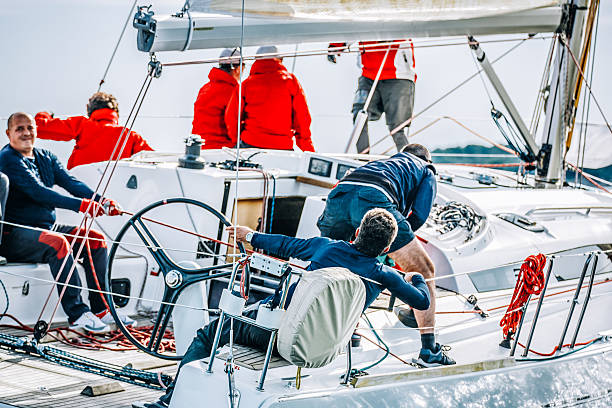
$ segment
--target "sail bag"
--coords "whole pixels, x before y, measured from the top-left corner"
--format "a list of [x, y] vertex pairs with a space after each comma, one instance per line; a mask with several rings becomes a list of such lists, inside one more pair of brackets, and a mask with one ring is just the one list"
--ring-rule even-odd
[[278, 352], [283, 358], [296, 366], [310, 368], [321, 367], [331, 362], [347, 345], [365, 305], [365, 287], [359, 276], [344, 268], [334, 267], [305, 272], [298, 283], [288, 308], [279, 328], [277, 344]]

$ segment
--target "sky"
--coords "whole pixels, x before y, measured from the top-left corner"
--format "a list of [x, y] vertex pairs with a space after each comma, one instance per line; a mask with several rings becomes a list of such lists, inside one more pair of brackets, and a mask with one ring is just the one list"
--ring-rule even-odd
[[[129, 11], [132, 0], [56, 0], [52, 1], [32, 0], [4, 1], [0, 10], [0, 88], [3, 94], [0, 100], [0, 128], [5, 129], [5, 120], [11, 112], [22, 110], [33, 113], [43, 110], [53, 111], [59, 117], [84, 115], [88, 98], [97, 89]], [[359, 72], [354, 54], [342, 55], [334, 66], [323, 56], [301, 57], [295, 60], [286, 57], [284, 64], [297, 75], [305, 91], [313, 119], [311, 127], [315, 148], [323, 153], [343, 151], [352, 127], [350, 110]], [[133, 129], [142, 134], [156, 150], [179, 152], [183, 150], [183, 139], [191, 133], [191, 117], [196, 96], [213, 64], [182, 67], [166, 67], [160, 78], [154, 81]], [[442, 116], [450, 116], [476, 132], [503, 144], [503, 140], [489, 116], [490, 103], [481, 81], [478, 77], [413, 121], [411, 133], [419, 133], [411, 140], [433, 148], [485, 143], [454, 122], [444, 119], [425, 129], [428, 124]], [[417, 73], [415, 111], [418, 112], [477, 70], [467, 45], [448, 47], [417, 48], [415, 52]], [[537, 37], [528, 41], [494, 66], [525, 122], [529, 123], [534, 106], [550, 40]], [[125, 120], [145, 76], [149, 57], [136, 49], [135, 30], [129, 25], [101, 90], [115, 94], [119, 100], [121, 120]], [[612, 1], [603, 0], [602, 4], [593, 85], [594, 93], [605, 113], [612, 114], [612, 82], [608, 78], [612, 60], [608, 42], [612, 35]], [[157, 58], [163, 62], [216, 58], [221, 50], [194, 50], [196, 51], [159, 53]], [[151, 1], [156, 14], [178, 11], [184, 2], [175, 0]], [[482, 44], [491, 61], [516, 43]], [[65, 158], [71, 149], [70, 143], [40, 141], [39, 146], [50, 148]], [[384, 119], [369, 125], [372, 142], [383, 136], [386, 130]], [[306, 43], [280, 47], [281, 51], [320, 49], [327, 44]], [[373, 151], [378, 154], [393, 145], [387, 139]], [[589, 122], [603, 123], [602, 116], [593, 109]], [[482, 41], [523, 37], [519, 36], [478, 37]], [[246, 48], [245, 55], [255, 54], [255, 48]], [[502, 104], [493, 96], [496, 105]]]

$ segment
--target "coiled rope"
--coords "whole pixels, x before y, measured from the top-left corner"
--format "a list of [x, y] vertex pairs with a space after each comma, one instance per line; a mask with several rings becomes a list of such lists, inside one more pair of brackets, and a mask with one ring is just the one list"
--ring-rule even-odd
[[546, 263], [546, 257], [542, 254], [528, 256], [521, 266], [511, 301], [506, 312], [500, 321], [500, 325], [503, 329], [504, 336], [508, 336], [509, 332], [515, 333], [518, 325], [524, 312], [523, 308], [529, 299], [531, 295], [539, 295], [543, 289], [545, 279], [543, 270]]

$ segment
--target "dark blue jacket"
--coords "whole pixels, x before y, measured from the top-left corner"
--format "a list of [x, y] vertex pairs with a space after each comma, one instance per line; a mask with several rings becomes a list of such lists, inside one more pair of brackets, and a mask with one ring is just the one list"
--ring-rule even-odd
[[403, 277], [394, 269], [382, 264], [375, 258], [367, 256], [360, 252], [350, 243], [322, 237], [307, 239], [292, 238], [283, 235], [255, 233], [251, 241], [253, 247], [266, 250], [272, 254], [281, 257], [292, 257], [306, 261], [310, 261], [310, 265], [305, 269], [314, 270], [329, 267], [343, 267], [362, 277], [378, 282], [380, 285], [363, 279], [366, 290], [366, 300], [364, 310], [376, 299], [383, 289], [387, 289], [398, 298], [415, 309], [422, 310], [428, 309], [430, 304], [430, 297], [428, 288], [422, 276], [418, 275], [413, 276], [411, 284], [405, 281]]
[[[81, 198], [91, 198], [94, 193], [89, 187], [69, 174], [54, 154], [47, 150], [34, 148], [34, 158], [27, 158], [15, 150], [8, 144], [0, 152], [0, 171], [7, 175], [9, 179], [9, 193], [6, 205], [5, 220], [9, 222], [48, 229], [55, 223], [56, 217], [55, 208], [63, 208], [78, 212], [81, 204]], [[53, 185], [58, 185], [75, 197], [61, 194], [53, 190]]]
[[374, 184], [384, 189], [392, 199], [398, 210], [406, 217], [413, 231], [421, 227], [428, 217], [437, 191], [435, 175], [435, 169], [432, 165], [409, 153], [398, 153], [391, 157], [371, 162], [356, 169], [346, 176], [342, 181], [353, 181]]

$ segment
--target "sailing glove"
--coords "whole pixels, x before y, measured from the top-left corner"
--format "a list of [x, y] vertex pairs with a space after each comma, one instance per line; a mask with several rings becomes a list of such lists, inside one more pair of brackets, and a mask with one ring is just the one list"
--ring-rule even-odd
[[104, 209], [106, 215], [113, 216], [121, 215], [123, 211], [122, 210], [121, 206], [115, 201], [111, 199], [105, 198], [104, 198], [102, 202], [102, 205]]
[[99, 216], [104, 215], [105, 212], [103, 207], [98, 202], [88, 199], [83, 199], [80, 205], [79, 212], [85, 213], [89, 216], [93, 218]]

